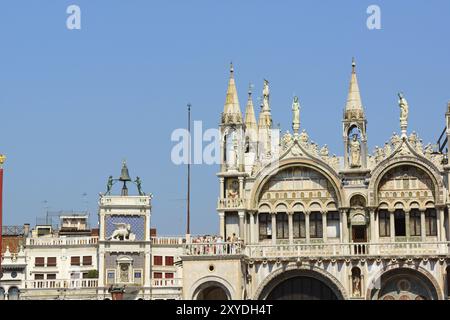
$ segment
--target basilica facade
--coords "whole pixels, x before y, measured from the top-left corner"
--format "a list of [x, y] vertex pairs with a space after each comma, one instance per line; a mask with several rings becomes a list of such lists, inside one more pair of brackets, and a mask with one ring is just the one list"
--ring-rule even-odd
[[[191, 275], [183, 280], [183, 299], [364, 299], [401, 300], [446, 299], [450, 294], [450, 220], [448, 208], [450, 204], [448, 185], [449, 170], [447, 154], [435, 150], [431, 144], [425, 145], [416, 132], [408, 128], [409, 104], [403, 94], [399, 94], [399, 134], [394, 133], [382, 147], [377, 147], [371, 154], [368, 149], [367, 121], [359, 90], [355, 63], [353, 61], [347, 102], [344, 109], [342, 122], [343, 156], [330, 155], [327, 145], [320, 146], [313, 142], [306, 131], [302, 129], [299, 98], [294, 97], [292, 105], [292, 131], [281, 134], [272, 125], [269, 82], [264, 80], [260, 113], [257, 120], [250, 91], [243, 116], [239, 103], [233, 66], [231, 67], [225, 104], [220, 122], [221, 142], [221, 165], [218, 174], [220, 189], [217, 206], [221, 236], [218, 242], [188, 244], [183, 260], [183, 273]], [[450, 103], [445, 116], [447, 130], [445, 135], [450, 135]]]

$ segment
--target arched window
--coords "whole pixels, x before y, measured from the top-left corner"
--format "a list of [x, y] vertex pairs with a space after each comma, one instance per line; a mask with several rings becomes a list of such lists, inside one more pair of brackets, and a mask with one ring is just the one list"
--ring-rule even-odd
[[302, 238], [306, 238], [305, 216], [303, 212], [295, 212], [293, 215], [293, 238], [296, 239]]
[[5, 298], [5, 292], [4, 288], [0, 287], [0, 300], [4, 300]]
[[394, 214], [395, 220], [395, 236], [406, 236], [405, 214], [405, 212], [401, 209], [397, 209]]
[[386, 210], [381, 210], [378, 212], [379, 224], [379, 236], [382, 237], [390, 237], [390, 213]]
[[269, 213], [260, 213], [258, 217], [259, 221], [259, 240], [271, 239], [272, 237], [272, 230], [271, 217]]
[[412, 209], [410, 213], [410, 235], [413, 236], [421, 236], [421, 224], [420, 211], [417, 209]]
[[437, 234], [437, 218], [436, 209], [432, 208], [428, 208], [430, 209], [426, 209], [425, 214], [426, 234], [426, 236], [436, 236]]
[[276, 214], [276, 223], [277, 235], [277, 239], [288, 239], [289, 237], [288, 222], [288, 218], [287, 214], [283, 212], [280, 212]]
[[323, 233], [322, 214], [319, 212], [312, 212], [310, 215], [310, 237], [313, 238], [321, 238], [323, 237]]
[[10, 287], [8, 291], [8, 300], [19, 300], [19, 289], [16, 287]]

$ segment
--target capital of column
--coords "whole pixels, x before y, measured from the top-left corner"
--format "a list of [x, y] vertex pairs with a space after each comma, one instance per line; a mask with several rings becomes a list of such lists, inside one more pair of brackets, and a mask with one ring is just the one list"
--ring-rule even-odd
[[225, 212], [221, 211], [222, 212], [218, 212], [219, 217], [224, 217], [225, 216]]
[[239, 218], [244, 218], [245, 216], [245, 212], [243, 211], [239, 211], [238, 214]]

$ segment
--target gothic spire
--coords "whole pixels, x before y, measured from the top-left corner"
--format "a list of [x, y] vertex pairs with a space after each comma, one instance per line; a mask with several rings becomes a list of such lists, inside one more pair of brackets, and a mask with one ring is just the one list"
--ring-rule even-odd
[[232, 62], [230, 65], [230, 74], [227, 91], [226, 95], [226, 99], [222, 119], [222, 123], [242, 123], [242, 116], [239, 103], [237, 91], [234, 76], [234, 68]]
[[352, 71], [350, 83], [349, 88], [348, 96], [345, 108], [345, 118], [351, 118], [355, 117], [358, 118], [364, 118], [364, 111], [361, 99], [360, 92], [357, 79], [356, 70], [356, 63], [353, 57], [352, 64]]
[[252, 97], [252, 86], [250, 83], [248, 93], [248, 99], [246, 107], [245, 116], [245, 124], [247, 128], [256, 128], [257, 123], [256, 122], [255, 112], [254, 109]]

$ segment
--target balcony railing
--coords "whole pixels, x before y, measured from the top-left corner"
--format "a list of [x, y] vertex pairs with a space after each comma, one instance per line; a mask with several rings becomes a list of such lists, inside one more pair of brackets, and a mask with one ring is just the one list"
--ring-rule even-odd
[[152, 237], [151, 240], [152, 244], [159, 245], [172, 245], [183, 244], [183, 241], [186, 240], [182, 237]]
[[98, 279], [71, 279], [69, 280], [31, 280], [25, 281], [25, 289], [74, 289], [95, 288], [98, 286]]
[[152, 287], [157, 288], [165, 288], [182, 287], [182, 279], [180, 278], [166, 278], [162, 279], [152, 279]]
[[215, 242], [211, 243], [194, 243], [185, 245], [185, 254], [188, 255], [234, 255], [243, 253], [243, 247], [242, 243], [238, 242], [230, 242], [220, 243]]
[[305, 244], [280, 244], [274, 245], [258, 244], [245, 246], [240, 243], [214, 243], [186, 244], [185, 249], [185, 255], [200, 255], [205, 256], [224, 255], [243, 254], [250, 258], [272, 258], [295, 257], [326, 257], [361, 256], [399, 256], [450, 255], [450, 242], [397, 242], [393, 243], [327, 243]]
[[86, 245], [92, 245], [98, 243], [98, 237], [71, 237], [63, 238], [65, 237], [51, 238], [42, 237], [36, 238], [26, 238], [26, 246], [63, 246]]

